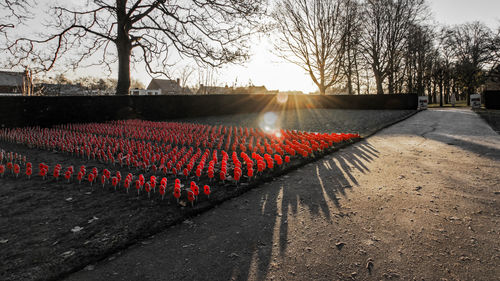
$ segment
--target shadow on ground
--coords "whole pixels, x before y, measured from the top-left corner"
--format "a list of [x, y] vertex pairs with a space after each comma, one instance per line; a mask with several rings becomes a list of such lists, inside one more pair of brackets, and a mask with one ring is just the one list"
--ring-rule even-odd
[[[410, 132], [416, 128], [419, 132], [418, 136], [450, 145], [456, 146], [464, 150], [495, 160], [500, 158], [500, 139], [491, 127], [475, 113], [469, 109], [430, 109], [424, 113], [429, 115], [429, 122], [425, 124], [418, 123], [417, 118], [410, 118], [406, 124], [406, 128], [401, 128], [397, 132], [400, 134], [406, 131]], [[390, 135], [393, 131], [388, 130], [386, 134]], [[488, 135], [483, 133], [488, 131]], [[456, 126], [457, 122], [460, 126]]]

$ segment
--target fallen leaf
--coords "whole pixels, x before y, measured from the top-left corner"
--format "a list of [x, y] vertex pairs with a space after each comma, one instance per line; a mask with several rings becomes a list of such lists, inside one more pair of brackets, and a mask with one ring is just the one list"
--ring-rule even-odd
[[73, 251], [67, 251], [61, 254], [61, 256], [65, 258], [67, 258], [75, 254], [75, 252]]
[[94, 216], [93, 217], [93, 218], [89, 220], [88, 221], [89, 224], [97, 220], [98, 220], [98, 218]]
[[83, 231], [83, 227], [77, 226], [76, 226], [70, 230], [74, 233], [80, 232], [82, 229]]

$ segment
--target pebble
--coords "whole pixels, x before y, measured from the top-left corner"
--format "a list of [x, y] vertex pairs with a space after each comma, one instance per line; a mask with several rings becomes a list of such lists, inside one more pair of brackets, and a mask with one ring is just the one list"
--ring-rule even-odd
[[336, 242], [336, 246], [338, 250], [341, 250], [345, 245], [346, 244], [342, 242], [338, 242], [337, 244]]

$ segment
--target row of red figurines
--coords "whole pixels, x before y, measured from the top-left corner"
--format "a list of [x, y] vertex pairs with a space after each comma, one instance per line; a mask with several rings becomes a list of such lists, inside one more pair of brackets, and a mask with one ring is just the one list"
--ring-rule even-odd
[[[198, 147], [196, 154], [192, 156], [193, 146], [185, 154], [185, 147], [178, 151], [175, 146], [169, 153], [167, 157], [172, 157], [165, 166], [166, 156], [163, 154], [155, 154], [151, 162], [157, 163], [160, 159], [160, 167], [166, 175], [168, 168], [174, 175], [181, 171], [186, 177], [189, 175], [202, 151]], [[295, 141], [289, 143], [285, 148], [286, 152], [293, 156], [296, 150], [304, 157], [308, 157], [308, 153], [312, 153], [313, 148]], [[264, 159], [253, 151], [252, 157], [257, 160], [257, 171], [262, 172], [268, 167], [272, 169], [274, 165], [273, 160], [268, 154], [264, 155]], [[148, 171], [150, 166], [155, 174], [158, 167], [154, 164], [150, 165], [149, 161], [144, 154], [142, 155], [144, 162], [141, 162], [134, 159], [133, 165], [137, 167], [141, 166], [144, 171]], [[233, 158], [233, 177], [238, 181], [242, 174], [241, 167]], [[204, 156], [200, 162], [196, 170], [196, 175], [200, 177], [204, 167], [208, 150], [206, 150]], [[227, 172], [227, 155], [226, 161], [221, 162], [220, 180], [225, 180]], [[252, 177], [254, 173], [253, 170], [253, 161], [247, 161], [247, 176]], [[209, 178], [214, 178], [214, 163], [210, 163], [207, 173]], [[282, 164], [281, 155], [276, 154], [273, 159], [280, 165]], [[130, 154], [125, 157], [127, 166], [131, 166]], [[217, 162], [217, 151], [213, 150], [213, 161]], [[120, 153], [118, 156], [121, 164], [124, 157]], [[172, 167], [175, 160], [181, 158], [175, 165], [175, 168]], [[285, 158], [285, 162], [289, 162], [289, 158], [288, 154]], [[104, 151], [101, 150], [99, 156], [104, 155]], [[290, 145], [295, 145], [295, 150], [289, 146]], [[109, 158], [113, 157], [108, 150]], [[137, 154], [134, 158], [140, 158]], [[186, 166], [189, 157], [191, 158]], [[275, 148], [279, 151], [279, 146]], [[223, 156], [226, 153], [222, 151]], [[235, 152], [232, 153], [234, 157]], [[318, 146], [314, 148], [318, 149]]]
[[[168, 155], [174, 159], [181, 158], [177, 163], [174, 168], [172, 167], [173, 163], [171, 159], [165, 166], [166, 156], [162, 155], [156, 154], [152, 160], [156, 163], [160, 160], [160, 169], [166, 174], [167, 170], [171, 172], [175, 175], [180, 171], [187, 177], [191, 172], [194, 167], [196, 162], [200, 156], [201, 151], [198, 147], [196, 154], [192, 156], [193, 146], [185, 153], [186, 146], [177, 152], [176, 146]], [[257, 160], [257, 171], [262, 172], [268, 167], [272, 169], [274, 166], [273, 160], [271, 156], [265, 153], [264, 158], [267, 162], [267, 164], [263, 161], [261, 156], [254, 152], [252, 153], [252, 157]], [[235, 168], [233, 177], [238, 181], [242, 174], [241, 167], [238, 163], [237, 157], [234, 157], [237, 152], [233, 152], [233, 167]], [[209, 154], [209, 150], [207, 148], [196, 170], [196, 176], [200, 177], [204, 168], [205, 162]], [[225, 180], [227, 173], [227, 152], [221, 151], [225, 160], [221, 164], [220, 180]], [[214, 178], [214, 163], [218, 163], [217, 156], [217, 150], [213, 150], [213, 161], [215, 162], [210, 163], [207, 173], [209, 178]], [[142, 166], [143, 170], [148, 171], [150, 166], [154, 173], [157, 173], [158, 167], [154, 164], [149, 166], [148, 160], [145, 159]], [[247, 176], [252, 177], [254, 173], [253, 169], [254, 161], [246, 161], [247, 165]], [[281, 155], [276, 154], [274, 158], [280, 166], [283, 163]], [[130, 169], [130, 158], [126, 158], [127, 165]], [[290, 158], [287, 154], [285, 157], [285, 162], [289, 162]], [[190, 156], [191, 158], [186, 166], [185, 165]], [[138, 167], [136, 159], [134, 166]], [[294, 154], [294, 150], [288, 151]], [[241, 154], [246, 156], [246, 153], [242, 152]]]
[[[100, 178], [97, 167], [94, 167], [87, 175], [85, 166], [81, 166], [77, 176], [78, 181], [81, 185], [82, 180], [87, 179], [91, 186], [99, 177], [103, 187], [109, 182], [115, 189], [121, 185], [122, 179], [121, 173], [118, 170], [113, 177], [109, 170], [104, 169]], [[157, 178], [152, 175], [147, 182], [144, 175], [140, 174], [134, 184], [139, 196], [143, 189], [148, 195], [149, 199], [151, 195], [151, 191], [156, 194]], [[9, 171], [18, 178], [21, 172], [21, 168], [19, 163], [7, 162], [5, 165], [0, 163], [0, 177], [3, 178], [5, 173]], [[191, 187], [184, 189], [187, 195], [187, 200], [193, 205], [195, 201], [200, 193], [198, 185], [192, 180], [190, 186]], [[181, 197], [182, 187], [180, 179], [175, 179], [175, 185], [172, 193], [178, 202]], [[158, 189], [160, 195], [163, 200], [167, 191], [167, 178], [163, 177], [160, 181]], [[48, 179], [49, 166], [43, 163], [39, 163], [39, 175], [44, 179]], [[130, 173], [125, 178], [122, 184], [128, 193], [129, 188], [134, 180], [134, 175]], [[73, 166], [69, 166], [63, 174], [69, 184], [75, 171]], [[59, 180], [61, 174], [62, 166], [58, 163], [54, 168], [52, 175], [54, 179]], [[32, 175], [33, 168], [31, 162], [26, 162], [25, 174], [29, 180]], [[209, 198], [211, 191], [209, 185], [204, 185], [203, 192]]]
[[[140, 147], [132, 147], [127, 148], [127, 144], [124, 144], [123, 139], [115, 138], [108, 136], [105, 137], [92, 135], [76, 135], [75, 131], [47, 130], [48, 129], [40, 130], [28, 134], [34, 139], [41, 136], [51, 138], [50, 143], [45, 140], [45, 144], [38, 143], [38, 145], [57, 145], [60, 149], [64, 148], [74, 150], [79, 147], [74, 145], [80, 143], [82, 147], [86, 147], [87, 156], [89, 156], [91, 151], [96, 152], [100, 149], [100, 153], [96, 156], [102, 157], [103, 152], [108, 152], [107, 158], [116, 157], [116, 150], [111, 153], [115, 155], [109, 155], [109, 144], [114, 148], [122, 147], [122, 154], [136, 150], [140, 154]], [[290, 154], [295, 153], [287, 150], [303, 150], [298, 152], [304, 156], [304, 151], [311, 152], [311, 150], [315, 150], [327, 148], [334, 142], [337, 142], [358, 136], [354, 134], [320, 134], [299, 132], [282, 130], [283, 137], [274, 143], [270, 138], [271, 144], [266, 141], [262, 147], [257, 139], [256, 147], [252, 148], [252, 140], [248, 145], [251, 151], [255, 152], [260, 150], [261, 154], [265, 152], [271, 154], [276, 150], [279, 154], [283, 155], [283, 150], [286, 150]], [[22, 128], [21, 132], [27, 133], [30, 129]], [[135, 144], [134, 140], [128, 140], [133, 144]], [[105, 125], [94, 124], [96, 127]], [[244, 138], [241, 143], [247, 143]], [[196, 135], [196, 138], [200, 138], [200, 135]], [[102, 144], [103, 140], [108, 144]], [[236, 142], [238, 142], [238, 138], [235, 138]], [[174, 134], [180, 133], [176, 131]], [[16, 136], [22, 138], [24, 136]], [[65, 140], [63, 144], [61, 140]]]
[[[186, 166], [187, 170], [181, 168], [185, 165], [193, 150], [192, 146], [188, 152], [189, 153], [185, 153], [184, 148], [179, 151], [178, 152], [175, 147], [167, 154], [162, 153], [160, 154], [152, 154], [144, 155], [136, 154], [131, 156], [132, 152], [130, 152], [125, 156], [120, 153], [117, 156], [118, 162], [123, 166], [124, 162], [129, 167], [132, 165], [138, 168], [141, 168], [146, 171], [150, 168], [149, 167], [158, 169], [157, 165], [163, 164], [165, 166], [166, 159], [171, 158], [166, 165], [167, 169], [171, 170], [171, 166], [175, 166], [176, 169], [171, 171], [175, 174], [181, 171], [186, 174], [190, 172], [194, 165], [194, 161], [196, 161], [200, 154], [200, 148], [190, 161], [190, 165]], [[94, 148], [94, 152], [92, 152], [92, 158], [95, 159], [97, 154], [98, 158], [106, 162], [108, 159], [112, 159], [111, 163], [115, 164], [115, 156], [108, 150], [107, 155], [102, 149], [97, 151], [97, 148]], [[86, 150], [87, 158], [90, 158], [90, 148], [87, 146]], [[83, 157], [83, 147], [80, 151], [77, 147], [77, 154]], [[293, 149], [287, 149], [288, 152], [295, 154]], [[175, 165], [174, 162], [180, 158], [180, 159]], [[214, 154], [216, 154], [216, 150], [213, 150]], [[28, 143], [29, 145], [33, 145], [33, 143]], [[159, 164], [159, 160], [161, 160]]]
[[7, 152], [2, 149], [0, 149], [0, 177], [3, 177], [6, 172], [8, 171], [12, 174], [13, 174], [17, 177], [18, 177], [21, 170], [20, 164], [22, 164], [27, 162], [27, 157], [20, 154], [12, 152]]

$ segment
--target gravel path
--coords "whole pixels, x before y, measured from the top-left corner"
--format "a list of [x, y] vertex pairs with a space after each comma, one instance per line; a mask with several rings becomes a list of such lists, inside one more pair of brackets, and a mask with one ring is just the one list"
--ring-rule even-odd
[[251, 191], [216, 208], [166, 231], [71, 276], [66, 280], [499, 280], [500, 244], [498, 239], [500, 232], [500, 138], [486, 123], [470, 110], [425, 110], [424, 111], [373, 136]]

